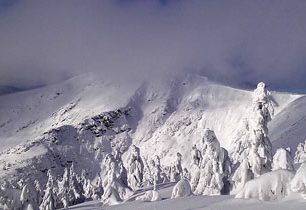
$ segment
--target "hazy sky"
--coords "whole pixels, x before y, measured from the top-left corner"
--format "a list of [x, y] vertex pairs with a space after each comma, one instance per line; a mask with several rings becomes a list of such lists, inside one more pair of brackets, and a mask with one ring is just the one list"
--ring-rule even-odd
[[296, 90], [302, 90], [306, 92], [306, 0], [299, 0], [164, 0], [65, 0], [61, 1], [47, 0], [0, 0], [0, 85], [11, 85], [21, 87], [25, 87], [51, 83], [76, 74], [93, 71], [113, 77], [142, 79], [148, 77], [187, 71], [196, 71], [214, 80], [236, 86], [242, 86], [260, 81], [266, 81], [273, 89]]

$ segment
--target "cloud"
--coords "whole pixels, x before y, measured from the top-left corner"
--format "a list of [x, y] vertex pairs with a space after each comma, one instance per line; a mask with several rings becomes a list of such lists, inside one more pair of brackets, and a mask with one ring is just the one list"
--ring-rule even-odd
[[69, 1], [32, 1], [24, 0], [16, 3], [0, 11], [0, 84], [19, 86], [23, 87], [49, 83], [80, 73], [94, 71], [113, 77], [141, 79], [185, 71], [196, 71], [214, 80], [234, 86], [244, 86], [263, 80], [275, 89], [295, 90], [306, 91], [306, 84], [302, 78], [306, 78], [306, 40], [306, 1], [270, 0], [241, 1], [235, 0], [224, 1], [218, 0], [213, 1], [147, 0], [107, 0], [101, 1], [95, 0], [83, 1], [79, 0]]

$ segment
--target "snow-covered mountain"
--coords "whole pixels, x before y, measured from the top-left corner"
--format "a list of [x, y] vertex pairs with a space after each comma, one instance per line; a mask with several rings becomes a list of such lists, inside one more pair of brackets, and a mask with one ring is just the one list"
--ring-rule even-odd
[[[125, 152], [132, 143], [140, 147], [141, 155], [145, 160], [156, 154], [160, 156], [162, 165], [169, 165], [174, 161], [176, 152], [181, 152], [183, 166], [188, 167], [191, 163], [190, 151], [193, 145], [200, 143], [205, 127], [214, 130], [222, 146], [227, 149], [230, 145], [245, 114], [247, 109], [252, 101], [252, 92], [233, 88], [214, 83], [199, 75], [191, 74], [161, 80], [125, 82], [119, 81], [111, 83], [108, 79], [93, 74], [76, 76], [62, 83], [7, 95], [0, 96], [0, 177], [6, 177], [10, 176], [17, 180], [21, 178], [33, 176], [46, 181], [46, 171], [51, 168], [59, 174], [63, 174], [63, 169], [74, 162], [78, 171], [85, 169], [90, 172], [90, 178], [94, 179], [100, 171], [99, 165], [104, 155], [111, 152], [113, 147]], [[275, 150], [279, 147], [286, 147], [291, 146], [294, 153], [297, 143], [305, 141], [306, 134], [304, 130], [306, 122], [306, 98], [302, 95], [288, 93], [272, 92], [275, 114], [270, 124], [270, 138]]]
[[[36, 138], [45, 132], [63, 125], [71, 125], [76, 126], [85, 120], [105, 112], [114, 111], [118, 109], [131, 109], [130, 121], [128, 126], [132, 128], [131, 136], [134, 143], [144, 148], [148, 148], [157, 143], [160, 147], [155, 149], [163, 154], [168, 153], [167, 149], [172, 149], [171, 145], [176, 145], [184, 150], [187, 141], [190, 146], [200, 140], [203, 129], [209, 127], [215, 131], [223, 147], [227, 148], [246, 109], [251, 102], [252, 91], [240, 90], [216, 84], [207, 80], [207, 78], [194, 75], [189, 75], [173, 79], [164, 79], [163, 81], [137, 82], [127, 84], [121, 83], [111, 83], [95, 75], [81, 75], [58, 84], [8, 95], [0, 96], [0, 139], [2, 151], [6, 149]], [[299, 138], [303, 141], [305, 136], [297, 127], [303, 127], [301, 123], [306, 115], [305, 103], [305, 97], [296, 94], [272, 92], [276, 108], [274, 119], [270, 125], [270, 136], [275, 145], [279, 145], [278, 139], [287, 145], [282, 139], [287, 137], [285, 133], [290, 133], [290, 137]]]

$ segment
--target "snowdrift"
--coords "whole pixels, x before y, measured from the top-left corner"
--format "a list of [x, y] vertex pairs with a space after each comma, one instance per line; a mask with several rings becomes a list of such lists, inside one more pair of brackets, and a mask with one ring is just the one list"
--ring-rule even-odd
[[254, 179], [247, 182], [243, 188], [238, 194], [237, 192], [236, 198], [241, 198], [246, 199], [255, 198], [261, 200], [267, 201], [268, 200], [274, 200], [282, 198], [287, 195], [290, 191], [290, 183], [294, 176], [295, 175], [291, 172], [287, 170], [277, 170], [275, 171], [269, 172], [260, 176], [260, 177]]

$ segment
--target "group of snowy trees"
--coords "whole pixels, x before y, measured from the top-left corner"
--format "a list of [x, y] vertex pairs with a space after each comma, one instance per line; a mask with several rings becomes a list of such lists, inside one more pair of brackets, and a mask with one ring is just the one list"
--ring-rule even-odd
[[[83, 169], [80, 176], [76, 173], [74, 167], [73, 163], [70, 168], [65, 168], [63, 175], [61, 178], [56, 177], [51, 170], [48, 170], [47, 175], [47, 180], [44, 190], [40, 181], [29, 178], [24, 181], [22, 179], [18, 182], [16, 187], [13, 183], [7, 184], [6, 180], [1, 186], [0, 197], [0, 203], [8, 209], [32, 209], [51, 210], [63, 207], [65, 210], [68, 206], [85, 201], [86, 199], [93, 198], [96, 193], [99, 193], [96, 186], [92, 185], [90, 181], [86, 178], [86, 174]], [[1, 193], [5, 191], [13, 191], [7, 197], [8, 193]], [[22, 193], [18, 193], [18, 189], [20, 189]], [[6, 194], [6, 196], [2, 195]]]
[[[284, 170], [289, 172], [294, 171], [293, 160], [291, 154], [290, 148], [285, 149], [281, 148], [277, 149], [273, 157], [272, 154], [272, 146], [268, 136], [268, 124], [271, 120], [274, 113], [273, 105], [269, 91], [266, 90], [265, 84], [261, 82], [254, 91], [253, 96], [252, 105], [248, 110], [236, 137], [233, 141], [229, 152], [220, 146], [214, 131], [206, 129], [199, 149], [195, 144], [192, 148], [192, 156], [191, 177], [190, 181], [191, 185], [191, 189], [194, 194], [209, 195], [215, 195], [232, 192], [235, 193], [240, 192], [247, 182], [264, 174], [271, 171]], [[295, 163], [306, 162], [306, 146], [303, 144], [299, 144], [295, 157]]]
[[94, 190], [92, 186], [87, 182], [86, 175], [85, 171], [82, 171], [81, 176], [76, 173], [74, 167], [73, 163], [70, 168], [65, 168], [62, 178], [58, 180], [53, 174], [50, 169], [47, 174], [48, 178], [41, 202], [39, 209], [47, 209], [49, 210], [54, 209], [57, 207], [62, 207], [65, 209], [67, 209], [69, 205], [74, 205], [74, 204], [83, 202], [87, 198], [89, 198], [89, 194], [85, 193], [91, 186], [93, 191]]

